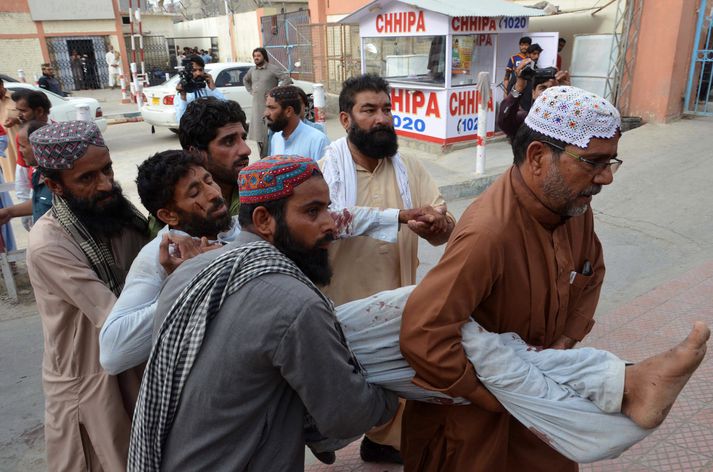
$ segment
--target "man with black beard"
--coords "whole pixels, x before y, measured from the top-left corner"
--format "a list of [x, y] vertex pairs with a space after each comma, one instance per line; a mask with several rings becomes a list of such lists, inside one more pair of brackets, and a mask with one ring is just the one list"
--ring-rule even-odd
[[269, 129], [274, 132], [270, 139], [269, 147], [271, 155], [296, 155], [304, 157], [309, 157], [316, 161], [322, 158], [325, 147], [329, 144], [329, 140], [324, 133], [304, 123], [302, 116], [303, 105], [299, 87], [289, 85], [274, 88], [269, 91], [266, 100], [264, 118]]
[[240, 206], [239, 221], [242, 231], [232, 243], [184, 262], [167, 280], [159, 298], [154, 330], [154, 345], [146, 369], [132, 432], [128, 470], [250, 470], [269, 471], [302, 470], [304, 463], [304, 414], [309, 412], [321, 434], [335, 438], [350, 438], [388, 420], [396, 410], [396, 397], [368, 383], [347, 348], [332, 305], [316, 286], [328, 283], [331, 275], [327, 249], [338, 231], [329, 209], [329, 190], [317, 166], [310, 158], [265, 158], [245, 168], [239, 176]]
[[[345, 80], [339, 99], [340, 121], [348, 135], [332, 143], [327, 149], [320, 165], [330, 189], [332, 205], [336, 209], [356, 207], [388, 208], [374, 216], [381, 219], [392, 218], [395, 224], [403, 225], [394, 244], [365, 237], [359, 237], [336, 242], [330, 248], [330, 259], [335, 274], [330, 284], [323, 291], [338, 305], [354, 300], [368, 297], [378, 292], [415, 284], [416, 280], [418, 237], [422, 237], [434, 245], [445, 244], [455, 224], [454, 218], [446, 212], [446, 204], [436, 185], [418, 160], [400, 155], [391, 112], [390, 88], [388, 82], [379, 76], [367, 74]], [[370, 433], [362, 443], [361, 454], [363, 460], [371, 462], [400, 462], [398, 451], [400, 443], [400, 409], [393, 423]]]
[[122, 289], [131, 262], [148, 239], [146, 219], [128, 202], [114, 179], [110, 154], [96, 125], [92, 122], [72, 121], [53, 124], [40, 128], [29, 137], [37, 165], [53, 195], [53, 207], [35, 223], [29, 235], [27, 266], [43, 326], [44, 341], [43, 382], [45, 398], [45, 436], [48, 470], [121, 470], [125, 469], [132, 411], [141, 378], [139, 372], [131, 370], [119, 376], [107, 375], [99, 364], [99, 330]]

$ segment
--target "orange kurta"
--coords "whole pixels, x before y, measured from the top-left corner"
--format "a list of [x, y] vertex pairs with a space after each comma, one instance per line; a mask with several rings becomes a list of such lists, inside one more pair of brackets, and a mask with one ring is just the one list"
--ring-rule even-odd
[[[130, 429], [131, 411], [138, 393], [140, 374], [132, 370], [117, 376], [108, 375], [99, 364], [99, 331], [116, 300], [114, 293], [99, 279], [76, 241], [64, 231], [52, 213], [48, 211], [33, 227], [30, 233], [28, 248], [28, 271], [42, 321], [44, 338], [43, 375], [43, 386], [45, 397], [45, 436], [48, 471], [104, 471], [125, 470]], [[111, 239], [111, 247], [116, 263], [116, 271], [122, 283], [134, 258], [148, 238], [132, 229], [126, 229], [118, 236]]]
[[[426, 388], [468, 398], [477, 404], [480, 384], [461, 346], [460, 328], [471, 316], [491, 332], [515, 332], [530, 344], [548, 347], [563, 334], [579, 341], [590, 331], [604, 273], [604, 265], [600, 242], [594, 232], [591, 208], [582, 216], [564, 219], [543, 206], [525, 184], [518, 169], [513, 166], [464, 212], [449, 241], [444, 256], [413, 292], [404, 310], [401, 331], [401, 350], [416, 372], [415, 383]], [[476, 404], [464, 406], [444, 406], [409, 402], [404, 413], [402, 451], [407, 471], [574, 471], [577, 466], [541, 441], [507, 413], [487, 411]], [[589, 276], [580, 274], [588, 260], [594, 272]]]

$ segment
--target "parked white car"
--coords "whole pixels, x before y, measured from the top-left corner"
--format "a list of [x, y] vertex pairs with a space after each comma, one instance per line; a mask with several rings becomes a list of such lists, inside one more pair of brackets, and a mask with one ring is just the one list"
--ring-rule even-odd
[[103, 112], [98, 101], [93, 98], [68, 96], [70, 97], [62, 97], [52, 92], [30, 84], [18, 82], [5, 82], [4, 85], [10, 94], [19, 89], [29, 89], [42, 91], [47, 96], [51, 103], [50, 118], [57, 122], [77, 120], [77, 105], [88, 105], [90, 108], [90, 115], [102, 132], [106, 130], [107, 126], [107, 121], [103, 116]]
[[[141, 114], [144, 121], [154, 126], [166, 127], [174, 131], [178, 130], [178, 124], [176, 120], [174, 106], [174, 99], [179, 78], [178, 73], [162, 84], [143, 89], [143, 95], [144, 105], [141, 110]], [[246, 114], [248, 122], [250, 121], [252, 104], [252, 95], [244, 88], [243, 79], [248, 70], [255, 64], [247, 62], [233, 62], [229, 63], [207, 63], [204, 70], [211, 74], [217, 87], [227, 99], [238, 102]], [[313, 93], [313, 83], [294, 79], [294, 85], [299, 86], [311, 97]]]

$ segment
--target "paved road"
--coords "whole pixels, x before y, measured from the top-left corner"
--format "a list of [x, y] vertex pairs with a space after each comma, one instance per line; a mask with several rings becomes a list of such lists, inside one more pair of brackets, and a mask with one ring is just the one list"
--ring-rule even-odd
[[[603, 191], [594, 201], [598, 233], [605, 249], [607, 274], [598, 313], [604, 314], [627, 303], [664, 282], [675, 278], [706, 261], [713, 260], [713, 208], [710, 204], [710, 184], [713, 168], [710, 152], [713, 147], [712, 120], [684, 120], [665, 126], [648, 126], [627, 133], [622, 140], [619, 156], [626, 162], [617, 175], [615, 184]], [[3, 426], [0, 430], [0, 470], [35, 471], [43, 470], [41, 425], [43, 408], [40, 381], [40, 370], [42, 343], [41, 326], [25, 281], [22, 303], [15, 306], [0, 298], [0, 416]], [[105, 136], [115, 163], [117, 177], [129, 195], [135, 199], [135, 167], [151, 153], [179, 146], [176, 137], [165, 129], [152, 136], [148, 125], [140, 123], [110, 126]], [[423, 243], [421, 250], [421, 274], [438, 261], [442, 250]], [[450, 209], [459, 217], [469, 200], [451, 202]], [[25, 230], [18, 226], [15, 231], [22, 243]]]

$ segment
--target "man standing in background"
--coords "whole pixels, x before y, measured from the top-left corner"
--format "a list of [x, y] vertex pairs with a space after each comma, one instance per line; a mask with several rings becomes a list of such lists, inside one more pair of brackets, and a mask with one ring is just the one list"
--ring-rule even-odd
[[108, 82], [109, 86], [113, 89], [115, 88], [119, 79], [120, 72], [119, 59], [120, 57], [118, 53], [114, 51], [113, 45], [109, 44], [107, 52], [105, 57], [108, 65], [108, 73], [109, 77]]
[[265, 111], [266, 93], [279, 85], [291, 85], [292, 81], [287, 71], [282, 70], [277, 66], [270, 64], [267, 52], [264, 48], [256, 48], [253, 52], [253, 58], [255, 65], [246, 74], [244, 78], [244, 84], [246, 89], [252, 96], [252, 109], [250, 125], [248, 133], [248, 139], [252, 139], [258, 143], [261, 158], [266, 156], [268, 147], [267, 142], [267, 138], [268, 130], [263, 118]]

